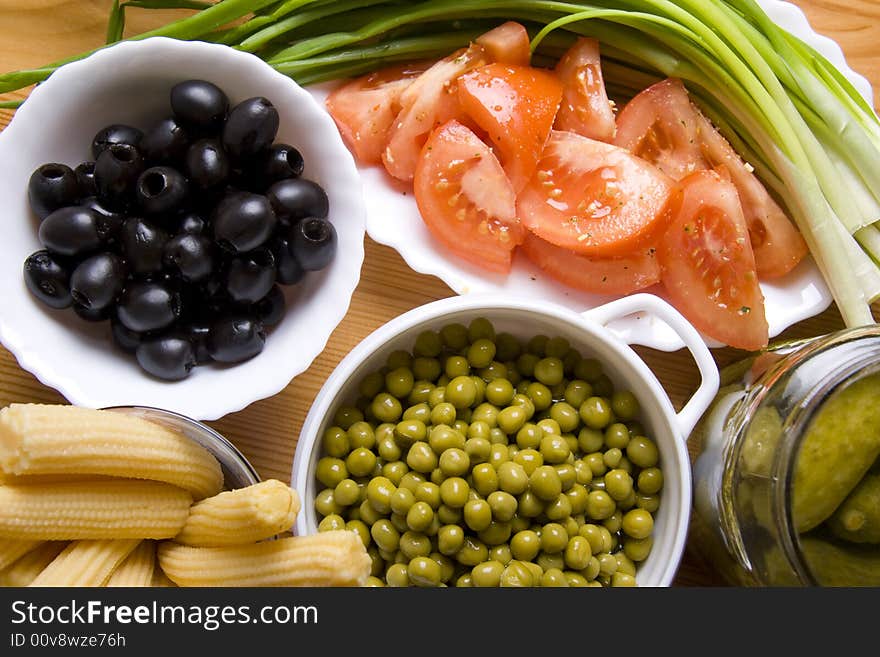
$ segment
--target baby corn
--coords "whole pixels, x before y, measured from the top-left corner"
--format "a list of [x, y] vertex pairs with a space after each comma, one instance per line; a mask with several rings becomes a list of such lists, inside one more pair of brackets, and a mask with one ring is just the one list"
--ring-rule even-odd
[[45, 541], [40, 544], [0, 572], [0, 586], [9, 587], [26, 587], [51, 563], [66, 546], [67, 542], [59, 541]]
[[0, 468], [8, 475], [89, 474], [155, 480], [175, 485], [190, 491], [195, 500], [217, 494], [222, 488], [223, 479], [219, 462], [209, 452], [178, 432], [138, 417], [107, 410], [97, 410], [66, 405], [12, 404], [0, 411]]
[[151, 586], [156, 562], [156, 545], [154, 541], [144, 539], [138, 545], [118, 567], [112, 574], [107, 582], [106, 587], [144, 587]]
[[192, 546], [211, 547], [252, 543], [274, 536], [291, 528], [301, 507], [300, 499], [297, 492], [278, 480], [270, 479], [241, 489], [223, 492], [213, 497], [202, 500], [193, 505], [188, 518], [181, 532], [174, 538], [176, 542]]
[[72, 542], [34, 579], [30, 586], [37, 587], [96, 587], [103, 586], [120, 563], [133, 551], [140, 541], [136, 539], [120, 540], [85, 540]]
[[186, 490], [160, 482], [132, 480], [109, 480], [97, 482], [80, 482], [47, 486], [0, 486], [0, 539], [33, 540], [46, 540], [147, 538], [160, 539], [174, 537], [185, 524], [193, 500]]
[[313, 535], [291, 537], [240, 546], [196, 548], [169, 542], [160, 543], [158, 553], [160, 566], [169, 578], [180, 586], [215, 587], [219, 586], [254, 587], [306, 586], [317, 587], [342, 586], [362, 586], [370, 574], [371, 562], [363, 543], [355, 532], [344, 530], [335, 530]]
[[0, 539], [0, 570], [5, 568], [36, 547], [42, 542], [38, 539], [26, 540]]

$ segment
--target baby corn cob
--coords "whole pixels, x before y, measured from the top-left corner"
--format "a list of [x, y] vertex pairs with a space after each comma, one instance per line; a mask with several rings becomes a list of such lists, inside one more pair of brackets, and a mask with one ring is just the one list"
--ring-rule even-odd
[[138, 417], [107, 410], [97, 410], [66, 405], [12, 404], [0, 411], [0, 469], [11, 475], [91, 474], [154, 480], [172, 484], [190, 491], [196, 500], [217, 494], [222, 488], [223, 479], [219, 462], [206, 450], [178, 432]]
[[6, 539], [0, 539], [0, 570], [2, 570], [39, 545], [41, 541], [37, 539], [18, 540]]
[[138, 545], [118, 567], [112, 574], [107, 582], [106, 587], [146, 587], [151, 585], [155, 568], [156, 558], [156, 545], [154, 541], [144, 539]]
[[0, 572], [0, 586], [7, 587], [26, 587], [52, 562], [67, 545], [65, 541], [45, 541]]
[[174, 537], [185, 524], [193, 500], [186, 490], [160, 482], [133, 480], [110, 480], [98, 482], [80, 482], [48, 486], [0, 486], [0, 538], [23, 540], [46, 540], [147, 538], [160, 539]]
[[150, 584], [151, 587], [176, 587], [177, 585], [169, 579], [162, 569], [157, 565], [154, 569], [152, 580]]
[[209, 547], [254, 543], [291, 529], [301, 506], [298, 493], [279, 480], [270, 479], [241, 489], [223, 492], [213, 497], [202, 500], [193, 505], [186, 523], [180, 533], [174, 538], [176, 542], [192, 546]]
[[72, 542], [34, 579], [30, 586], [37, 587], [102, 587], [120, 563], [133, 551], [140, 541], [136, 539], [122, 539], [120, 540], [85, 540]]
[[170, 579], [180, 586], [214, 587], [219, 586], [257, 587], [262, 586], [307, 586], [318, 587], [363, 585], [370, 574], [371, 562], [363, 543], [355, 532], [344, 530], [335, 530], [314, 535], [290, 537], [241, 546], [196, 548], [169, 542], [160, 543], [158, 553], [160, 566]]

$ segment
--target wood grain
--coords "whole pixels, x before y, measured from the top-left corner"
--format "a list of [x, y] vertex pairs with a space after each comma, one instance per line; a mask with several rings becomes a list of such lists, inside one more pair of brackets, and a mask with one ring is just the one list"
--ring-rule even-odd
[[[454, 295], [452, 291], [437, 279], [412, 272], [396, 252], [367, 238], [361, 281], [354, 294], [348, 314], [333, 333], [325, 349], [308, 370], [296, 378], [281, 392], [211, 424], [239, 447], [263, 476], [288, 480], [299, 429], [318, 390], [337, 363], [366, 335], [392, 318], [421, 304]], [[102, 44], [110, 2], [103, 0], [34, 0], [27, 2], [0, 0], [0, 70], [7, 71], [39, 66]], [[794, 3], [802, 7], [816, 30], [840, 43], [850, 66], [869, 79], [875, 92], [875, 105], [880, 94], [880, 4], [874, 0], [800, 0]], [[697, 372], [686, 352], [664, 353], [638, 347], [639, 352], [664, 385], [675, 406], [679, 408], [697, 386]], [[63, 402], [62, 397], [20, 368], [9, 352], [0, 347], [0, 406], [15, 402]], [[725, 584], [689, 543], [675, 583], [680, 586], [713, 586]], [[823, 334], [843, 327], [840, 317], [833, 305], [825, 312], [786, 331], [782, 337], [801, 337]], [[176, 11], [158, 12], [129, 11], [126, 34], [141, 32], [187, 12]], [[741, 356], [733, 349], [719, 349], [713, 353], [720, 367]], [[0, 126], [7, 124], [10, 112], [0, 113]]]

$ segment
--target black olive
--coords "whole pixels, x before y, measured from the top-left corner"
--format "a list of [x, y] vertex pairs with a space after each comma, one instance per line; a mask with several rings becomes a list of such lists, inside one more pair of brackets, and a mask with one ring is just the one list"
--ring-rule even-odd
[[286, 236], [278, 235], [270, 242], [270, 247], [274, 256], [276, 269], [276, 281], [285, 285], [292, 285], [301, 281], [305, 275], [305, 271], [291, 251], [289, 241]]
[[107, 242], [115, 242], [118, 238], [123, 224], [125, 220], [125, 215], [110, 209], [105, 206], [95, 197], [91, 196], [81, 200], [79, 204], [93, 211], [97, 218], [98, 231], [102, 239]]
[[113, 144], [99, 154], [96, 160], [94, 176], [99, 198], [105, 205], [113, 209], [119, 209], [127, 207], [134, 198], [134, 190], [140, 175], [144, 169], [144, 161], [139, 151], [133, 146], [126, 144]]
[[139, 177], [135, 189], [136, 197], [140, 206], [148, 215], [172, 214], [181, 208], [188, 195], [188, 184], [186, 178], [174, 168], [165, 166], [157, 166], [146, 169]]
[[266, 197], [245, 192], [233, 192], [225, 196], [216, 207], [212, 218], [214, 237], [222, 248], [235, 252], [245, 252], [255, 249], [267, 241], [273, 232], [276, 224], [276, 217]]
[[226, 275], [226, 291], [230, 298], [237, 303], [246, 304], [253, 304], [263, 298], [271, 289], [275, 281], [275, 264], [271, 251], [267, 248], [262, 248], [237, 256], [231, 260]]
[[140, 149], [146, 161], [152, 165], [175, 165], [181, 162], [190, 144], [190, 139], [186, 130], [172, 116], [159, 121], [146, 132], [140, 143]]
[[186, 172], [193, 185], [200, 189], [207, 189], [216, 188], [226, 183], [230, 175], [231, 169], [228, 156], [218, 139], [202, 139], [192, 144], [187, 150], [185, 160]]
[[132, 272], [138, 274], [144, 274], [161, 271], [163, 264], [164, 247], [169, 238], [166, 232], [151, 222], [139, 217], [131, 217], [126, 219], [120, 232], [120, 239], [122, 244], [124, 255]]
[[125, 351], [133, 353], [144, 338], [143, 334], [138, 332], [132, 331], [123, 324], [115, 317], [111, 317], [111, 332], [114, 342]]
[[183, 233], [188, 233], [198, 235], [204, 233], [207, 225], [204, 219], [196, 213], [187, 213], [180, 219], [179, 226], [179, 231]]
[[189, 340], [173, 335], [144, 339], [137, 347], [135, 351], [136, 358], [140, 366], [149, 373], [164, 380], [181, 380], [187, 377], [196, 363], [195, 353]]
[[72, 307], [75, 314], [82, 319], [89, 322], [101, 322], [109, 319], [111, 315], [109, 307], [98, 309], [91, 309], [75, 302], [73, 302]]
[[76, 303], [90, 310], [96, 311], [101, 310], [113, 304], [122, 291], [124, 286], [126, 273], [124, 263], [120, 257], [112, 253], [105, 252], [94, 255], [82, 261], [71, 273], [70, 284], [71, 295]]
[[181, 336], [190, 341], [194, 350], [195, 357], [197, 364], [207, 363], [213, 360], [209, 352], [207, 345], [210, 329], [210, 324], [205, 322], [194, 321], [181, 327], [180, 332]]
[[24, 262], [23, 269], [26, 286], [35, 297], [45, 304], [56, 309], [62, 309], [71, 305], [72, 299], [69, 288], [70, 272], [48, 250], [40, 250], [28, 256]]
[[257, 302], [253, 307], [253, 311], [264, 327], [270, 327], [276, 325], [283, 319], [286, 307], [286, 301], [283, 293], [281, 289], [278, 285], [273, 285], [269, 293], [262, 299]]
[[54, 254], [71, 257], [78, 257], [98, 249], [103, 244], [97, 215], [87, 207], [79, 206], [68, 206], [56, 210], [47, 216], [40, 225], [38, 235], [41, 244]]
[[97, 160], [100, 154], [105, 150], [112, 145], [129, 145], [134, 147], [138, 147], [143, 137], [143, 132], [133, 126], [121, 124], [112, 124], [100, 130], [93, 139], [91, 148], [93, 157]]
[[181, 233], [169, 239], [164, 248], [163, 261], [165, 268], [179, 275], [184, 281], [193, 282], [200, 282], [206, 280], [213, 271], [213, 244], [207, 237], [188, 233]]
[[306, 217], [312, 217], [325, 218], [329, 212], [329, 202], [326, 193], [322, 187], [311, 180], [300, 178], [292, 178], [279, 181], [270, 186], [266, 194], [277, 216], [289, 218], [293, 222]]
[[304, 161], [300, 152], [294, 147], [287, 144], [280, 143], [271, 145], [265, 152], [260, 155], [256, 171], [266, 188], [276, 182], [287, 178], [297, 178], [303, 174]]
[[30, 176], [27, 190], [30, 207], [37, 216], [41, 220], [57, 209], [74, 204], [79, 197], [79, 187], [76, 173], [67, 165], [56, 163], [48, 163], [40, 166]]
[[254, 97], [242, 101], [230, 110], [229, 115], [223, 128], [222, 141], [224, 147], [234, 159], [240, 160], [250, 158], [271, 145], [277, 133], [279, 125], [279, 116], [276, 109], [269, 100], [263, 97]]
[[309, 218], [299, 222], [290, 230], [290, 250], [305, 271], [316, 271], [324, 268], [330, 263], [335, 255], [337, 246], [337, 235], [334, 227], [327, 219]]
[[176, 119], [183, 125], [202, 133], [212, 133], [220, 130], [227, 115], [229, 104], [227, 96], [219, 87], [205, 80], [188, 80], [176, 84], [172, 89], [170, 95], [171, 108]]
[[[81, 199], [96, 197], [97, 193], [97, 187], [94, 177], [95, 165], [95, 161], [86, 161], [79, 164], [74, 170], [77, 179], [78, 191], [78, 197]], [[82, 204], [82, 199], [79, 203]]]
[[171, 325], [179, 316], [181, 311], [179, 296], [168, 286], [153, 282], [134, 282], [127, 286], [117, 305], [117, 315], [120, 321], [130, 330], [138, 332], [153, 331], [163, 329]]
[[244, 361], [257, 355], [262, 351], [266, 338], [265, 331], [262, 325], [256, 318], [243, 315], [224, 317], [214, 322], [211, 327], [208, 340], [208, 350], [212, 358], [218, 362], [231, 363]]

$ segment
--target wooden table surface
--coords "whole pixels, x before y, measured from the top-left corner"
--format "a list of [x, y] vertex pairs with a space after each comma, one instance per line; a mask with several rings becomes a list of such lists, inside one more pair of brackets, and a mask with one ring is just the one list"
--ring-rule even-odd
[[[316, 393], [337, 363], [362, 339], [385, 322], [416, 306], [455, 294], [436, 278], [413, 273], [395, 251], [366, 238], [366, 252], [360, 283], [355, 291], [348, 314], [332, 335], [326, 348], [307, 371], [297, 377], [280, 393], [212, 423], [248, 457], [262, 477], [288, 480], [299, 430]], [[110, 0], [0, 0], [0, 72], [38, 66], [102, 44]], [[874, 90], [876, 107], [880, 85], [880, 3], [875, 0], [794, 0], [807, 14], [815, 30], [839, 42], [851, 67], [868, 78]], [[677, 409], [696, 388], [697, 372], [686, 351], [666, 353], [641, 348], [637, 349], [664, 385]], [[20, 368], [12, 355], [0, 346], [0, 407], [13, 402], [64, 402], [64, 398]], [[681, 586], [705, 586], [725, 584], [689, 543], [674, 584]], [[780, 337], [803, 337], [831, 332], [844, 326], [834, 305], [826, 311], [791, 328]], [[184, 12], [129, 10], [126, 34], [139, 33]], [[720, 367], [742, 355], [731, 349], [719, 349], [713, 352]], [[12, 113], [1, 111], [0, 126], [5, 126]]]

